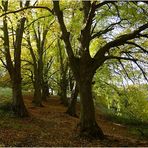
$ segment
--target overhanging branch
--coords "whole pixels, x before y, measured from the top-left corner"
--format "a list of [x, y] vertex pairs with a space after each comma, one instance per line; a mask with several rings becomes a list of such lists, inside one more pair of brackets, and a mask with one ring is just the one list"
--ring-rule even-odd
[[97, 37], [99, 37], [104, 34], [108, 32], [113, 30], [115, 25], [120, 24], [122, 20], [121, 21], [114, 23], [110, 24], [106, 29], [102, 30], [101, 30], [93, 35], [92, 35], [91, 39], [93, 39]]
[[125, 43], [133, 45], [141, 49], [143, 52], [148, 54], [148, 51], [144, 49], [144, 48], [137, 44], [133, 42], [128, 41]]
[[4, 13], [1, 15], [0, 16], [1, 17], [5, 16], [6, 15], [14, 13], [13, 14], [29, 9], [45, 9], [49, 11], [49, 12], [53, 14], [53, 11], [49, 8], [45, 6], [27, 6], [29, 7], [24, 7], [20, 9], [12, 11], [7, 11], [9, 12]]
[[126, 34], [120, 36], [114, 40], [107, 43], [102, 47], [100, 49], [96, 54], [94, 57], [96, 60], [101, 56], [104, 56], [106, 52], [107, 52], [113, 47], [115, 47], [123, 45], [128, 41], [135, 38], [139, 38], [140, 36], [140, 32], [141, 32], [148, 28], [148, 23], [145, 24], [141, 26], [137, 29], [130, 33]]
[[134, 61], [132, 62], [138, 61], [138, 59], [125, 57], [112, 56], [106, 56], [106, 59], [112, 59], [123, 60]]

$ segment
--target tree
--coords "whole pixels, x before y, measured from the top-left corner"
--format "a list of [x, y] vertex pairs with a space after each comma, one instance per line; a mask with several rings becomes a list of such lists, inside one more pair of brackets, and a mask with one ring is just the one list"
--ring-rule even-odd
[[72, 116], [77, 117], [76, 110], [77, 99], [79, 91], [78, 86], [76, 83], [76, 81], [73, 86], [72, 92], [71, 93], [71, 97], [69, 103], [68, 108], [66, 112], [67, 113]]
[[[10, 32], [8, 24], [9, 17], [8, 19], [7, 15], [4, 15], [3, 20], [3, 41], [4, 53], [5, 57], [6, 65], [5, 65], [9, 73], [11, 79], [13, 96], [13, 102], [12, 107], [14, 112], [17, 116], [24, 117], [28, 116], [28, 113], [26, 107], [25, 107], [22, 95], [22, 91], [21, 80], [22, 82], [21, 73], [21, 47], [23, 35], [25, 22], [26, 22], [26, 17], [24, 16], [20, 17], [18, 20], [17, 26], [16, 27], [15, 34], [12, 35], [15, 36], [15, 40], [13, 37], [14, 58], [14, 62], [11, 55], [10, 46], [10, 35], [9, 37]], [[8, 0], [3, 0], [2, 3], [3, 11], [6, 13], [8, 10]], [[27, 1], [24, 5], [24, 7], [28, 7], [30, 2], [31, 1]], [[23, 7], [23, 5], [21, 1], [20, 3], [20, 7]]]
[[[52, 59], [50, 60], [48, 60], [46, 59], [50, 57], [48, 56], [47, 55], [47, 50], [49, 50], [48, 48], [51, 46], [52, 42], [49, 44], [47, 44], [47, 39], [49, 30], [53, 23], [52, 20], [52, 16], [50, 21], [44, 18], [44, 16], [40, 16], [39, 18], [43, 20], [44, 20], [44, 24], [43, 24], [37, 20], [34, 20], [32, 26], [32, 31], [31, 28], [28, 28], [27, 34], [27, 38], [28, 48], [30, 52], [31, 57], [32, 57], [33, 75], [34, 94], [33, 103], [38, 106], [42, 106], [42, 101], [45, 100], [48, 95], [49, 91], [48, 93], [48, 72], [50, 68], [52, 63]], [[33, 14], [34, 18], [36, 17], [38, 17]], [[33, 44], [34, 42], [36, 46], [31, 45]], [[32, 32], [34, 33], [29, 33]]]
[[[81, 113], [80, 118], [80, 134], [91, 137], [95, 137], [104, 138], [104, 135], [101, 129], [98, 125], [95, 118], [95, 112], [93, 100], [92, 95], [92, 80], [95, 73], [97, 69], [101, 67], [105, 62], [107, 60], [112, 59], [116, 59], [120, 61], [125, 60], [133, 61], [137, 64], [138, 59], [132, 56], [133, 55], [128, 56], [121, 51], [120, 46], [127, 44], [131, 41], [133, 43], [135, 39], [140, 38], [147, 38], [147, 34], [145, 30], [148, 28], [148, 22], [144, 23], [141, 19], [137, 22], [136, 21], [137, 27], [132, 24], [136, 23], [131, 22], [133, 29], [122, 33], [115, 36], [113, 30], [118, 26], [124, 26], [128, 25], [127, 22], [124, 22], [125, 18], [122, 18], [124, 14], [122, 14], [125, 9], [122, 9], [126, 3], [118, 3], [110, 1], [97, 2], [95, 1], [92, 2], [88, 1], [83, 1], [83, 25], [82, 23], [83, 28], [81, 30], [79, 38], [80, 49], [80, 56], [78, 57], [74, 55], [73, 48], [70, 40], [71, 34], [68, 30], [66, 25], [64, 21], [64, 17], [63, 10], [60, 9], [59, 1], [53, 1], [54, 8], [55, 14], [59, 23], [62, 33], [62, 38], [65, 44], [65, 46], [69, 59], [72, 70], [77, 83], [78, 83], [80, 94]], [[102, 43], [95, 55], [91, 58], [90, 51], [90, 45], [93, 40], [100, 37], [105, 37], [106, 33], [106, 39], [109, 32], [114, 35], [113, 39], [105, 41], [106, 42]], [[99, 16], [100, 13], [106, 15], [102, 18], [106, 21], [107, 26], [103, 25], [100, 30], [96, 29], [100, 27], [96, 26], [101, 19]], [[140, 46], [138, 49], [143, 51], [147, 53], [147, 51]], [[138, 4], [136, 4], [137, 8], [135, 11], [137, 15], [139, 13], [138, 9]], [[113, 52], [115, 49], [120, 52], [117, 54]], [[129, 8], [131, 9], [134, 4], [130, 3]], [[146, 15], [143, 15], [143, 18], [146, 18]], [[127, 17], [126, 20], [131, 21]], [[122, 10], [121, 13], [118, 7]], [[108, 7], [108, 12], [105, 11]], [[128, 17], [133, 15], [129, 14]], [[134, 45], [137, 47], [140, 45]], [[99, 17], [99, 21], [97, 20]]]
[[58, 48], [59, 59], [60, 69], [60, 80], [59, 84], [60, 88], [60, 92], [61, 102], [66, 106], [68, 106], [67, 89], [68, 85], [68, 81], [67, 74], [69, 65], [67, 57], [64, 61], [64, 56], [65, 56], [63, 52], [62, 47], [58, 38], [58, 44], [57, 42]]
[[[43, 74], [42, 89], [42, 99], [43, 101], [47, 101], [47, 99], [49, 96], [50, 95], [49, 90], [49, 81], [48, 83], [49, 79], [49, 75], [48, 74], [50, 70], [51, 72], [51, 67], [53, 63], [53, 57], [52, 57], [47, 61], [48, 62], [44, 64], [43, 70]], [[47, 55], [44, 56], [44, 61], [48, 59], [49, 58], [45, 56]]]

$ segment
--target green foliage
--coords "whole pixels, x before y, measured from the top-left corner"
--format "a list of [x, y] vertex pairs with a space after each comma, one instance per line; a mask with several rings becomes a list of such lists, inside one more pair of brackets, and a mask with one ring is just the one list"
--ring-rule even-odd
[[[148, 120], [148, 102], [147, 97], [148, 99], [147, 89], [146, 89], [141, 85], [137, 86], [135, 85], [131, 85], [125, 88], [118, 88], [114, 86], [114, 88], [110, 86], [106, 86], [104, 91], [103, 91], [98, 94], [97, 103], [102, 104], [103, 107], [102, 108], [105, 113], [109, 114], [110, 118], [112, 118], [117, 121], [128, 123], [134, 123], [147, 122]], [[106, 91], [106, 95], [105, 93]]]
[[130, 85], [124, 84], [122, 77], [119, 75], [112, 73], [113, 69], [109, 65], [113, 64], [114, 63], [115, 65], [115, 61], [112, 61], [112, 63], [107, 63], [100, 69], [96, 73], [95, 78], [94, 76], [95, 85], [93, 86], [93, 90], [96, 100], [95, 99], [96, 106], [97, 106], [106, 114], [112, 119], [119, 122], [119, 121], [123, 123], [132, 123], [147, 122], [148, 120], [148, 90], [148, 85], [146, 84], [136, 84]]
[[121, 99], [120, 103], [121, 102], [123, 106], [124, 104], [123, 109], [123, 111], [122, 109], [123, 114], [128, 114], [130, 118], [134, 118], [143, 122], [148, 120], [148, 102], [147, 97], [148, 99], [148, 94], [147, 94], [145, 89], [141, 89], [142, 85], [138, 86], [136, 86], [132, 85], [134, 86], [130, 86], [125, 90], [125, 94], [122, 95], [120, 99]]
[[12, 89], [7, 87], [0, 87], [0, 98], [1, 96], [0, 102], [4, 102], [2, 100], [2, 98], [8, 99], [6, 100], [10, 100], [10, 99], [12, 95]]

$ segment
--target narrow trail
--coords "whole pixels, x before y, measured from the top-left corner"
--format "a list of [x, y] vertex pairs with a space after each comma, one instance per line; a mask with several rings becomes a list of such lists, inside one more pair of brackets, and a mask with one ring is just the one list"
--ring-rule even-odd
[[60, 102], [59, 97], [51, 97], [47, 102], [43, 104], [45, 107], [34, 107], [31, 102], [32, 100], [32, 96], [24, 96], [25, 102], [30, 113], [30, 117], [23, 119], [13, 118], [15, 117], [9, 118], [2, 118], [0, 124], [0, 146], [36, 146], [34, 147], [41, 146], [43, 147], [48, 146], [59, 146], [63, 147], [65, 146], [69, 147], [76, 146], [82, 147], [86, 146], [87, 147], [114, 146], [114, 147], [119, 146], [148, 146], [148, 142], [145, 140], [139, 140], [135, 135], [131, 135], [128, 131], [128, 128], [122, 125], [116, 124], [107, 120], [97, 110], [97, 116], [96, 114], [97, 121], [100, 126], [105, 134], [107, 138], [104, 140], [90, 140], [78, 137], [77, 130], [76, 126], [79, 121], [78, 118], [71, 117], [65, 113], [67, 109]]

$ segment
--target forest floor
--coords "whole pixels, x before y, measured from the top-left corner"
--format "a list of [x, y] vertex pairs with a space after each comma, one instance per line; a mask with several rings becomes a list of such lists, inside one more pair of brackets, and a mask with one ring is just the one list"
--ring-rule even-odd
[[103, 130], [107, 138], [103, 140], [91, 140], [84, 138], [80, 138], [78, 135], [78, 130], [76, 127], [79, 121], [79, 119], [70, 116], [66, 114], [66, 108], [60, 102], [59, 97], [53, 97], [48, 100], [45, 104], [44, 102], [44, 107], [34, 107], [31, 102], [33, 97], [29, 96], [25, 96], [24, 99], [30, 114], [29, 118], [20, 119], [15, 117], [5, 116], [0, 117], [0, 146], [15, 146], [19, 147], [21, 146], [28, 147], [26, 146], [35, 147], [43, 147], [47, 146], [58, 147], [58, 146], [65, 147], [65, 146], [70, 147], [102, 147], [115, 146], [113, 147], [122, 146], [126, 147], [129, 146], [138, 146], [142, 147], [144, 146], [148, 146], [148, 139], [144, 139], [129, 132], [129, 127], [124, 125], [114, 123], [106, 119], [102, 114], [97, 111], [97, 121], [99, 125]]

